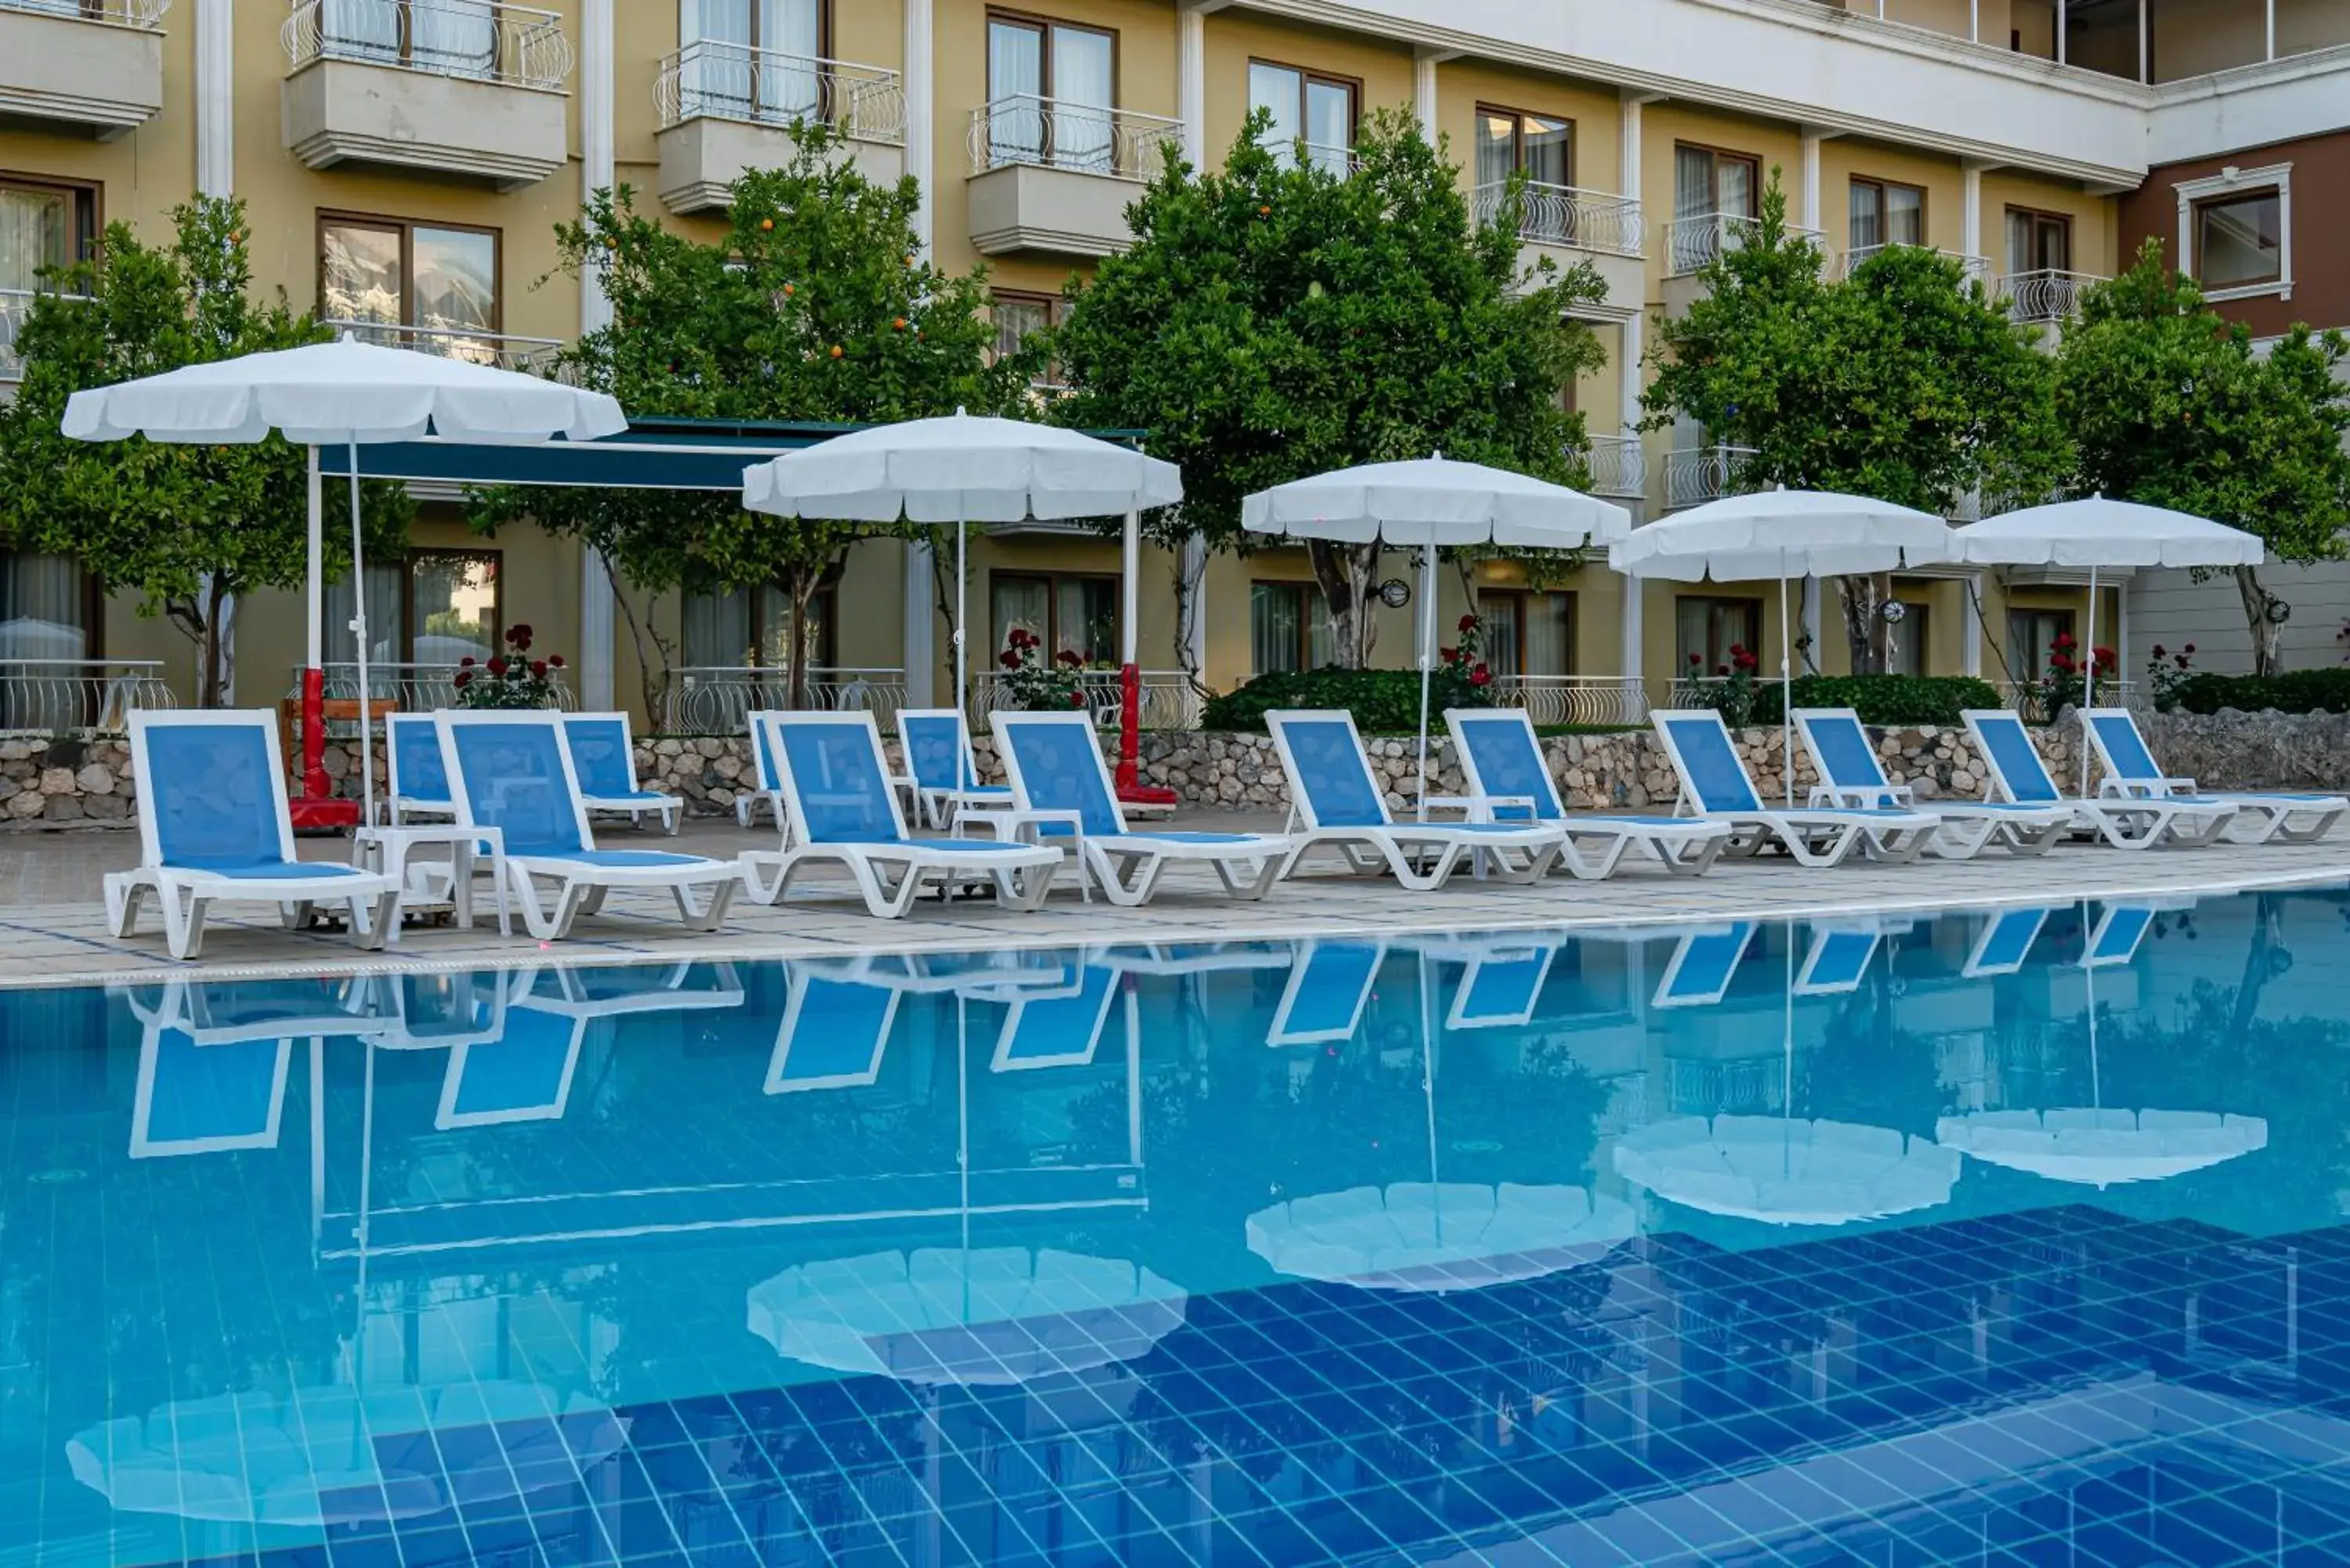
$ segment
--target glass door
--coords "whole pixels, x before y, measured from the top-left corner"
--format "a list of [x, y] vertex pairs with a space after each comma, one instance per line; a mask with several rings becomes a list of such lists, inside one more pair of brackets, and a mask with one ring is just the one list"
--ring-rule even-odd
[[988, 26], [989, 166], [1041, 162], [1045, 142], [1044, 128], [1046, 29], [1044, 25], [1014, 18], [990, 17]]

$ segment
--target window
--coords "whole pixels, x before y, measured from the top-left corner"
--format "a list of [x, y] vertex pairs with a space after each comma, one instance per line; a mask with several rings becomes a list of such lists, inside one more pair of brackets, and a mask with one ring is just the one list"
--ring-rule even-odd
[[[789, 596], [779, 588], [761, 586], [722, 593], [698, 593], [686, 596], [682, 618], [684, 664], [696, 669], [788, 668], [794, 618]], [[806, 664], [823, 669], [835, 663], [837, 609], [835, 589], [820, 588], [810, 599], [803, 653]]]
[[[503, 631], [501, 557], [497, 551], [429, 549], [411, 552], [403, 561], [369, 563], [365, 569], [369, 660], [379, 664], [411, 663], [432, 669], [452, 668], [469, 656], [480, 661], [501, 650]], [[348, 625], [353, 615], [353, 587], [348, 578], [328, 586], [324, 607], [327, 662], [341, 664], [353, 658]]]
[[2010, 679], [2022, 682], [2034, 681], [2045, 673], [2057, 637], [2073, 634], [2074, 616], [2070, 610], [2040, 608], [2010, 608], [2007, 617], [2008, 632], [2006, 659]]
[[826, 53], [827, 23], [824, 0], [680, 0], [681, 84], [686, 118], [698, 114], [783, 124], [797, 119], [822, 118], [821, 78], [815, 63]]
[[1571, 673], [1573, 638], [1573, 597], [1572, 593], [1480, 588], [1477, 600], [1483, 638], [1484, 660], [1494, 676], [1562, 676]]
[[499, 234], [494, 231], [411, 224], [395, 220], [327, 215], [320, 218], [319, 313], [328, 321], [390, 324], [421, 329], [412, 347], [484, 363], [495, 361], [496, 345], [489, 339], [501, 329]]
[[97, 231], [97, 192], [87, 186], [0, 178], [0, 290], [32, 291], [42, 286], [41, 272], [90, 258], [94, 254]]
[[1886, 673], [1919, 676], [1929, 674], [1927, 655], [1929, 645], [1929, 605], [1916, 600], [1902, 599], [1903, 618], [1886, 627]]
[[493, 78], [498, 71], [499, 18], [496, 0], [435, 0], [431, 4], [415, 4], [411, 0], [330, 0], [319, 8], [322, 52], [331, 57], [394, 65], [449, 76]]
[[1676, 603], [1676, 670], [1683, 676], [1711, 678], [1722, 674], [1730, 662], [1733, 644], [1752, 653], [1760, 644], [1761, 602], [1753, 599], [1683, 596]]
[[2007, 271], [2012, 275], [2043, 271], [2071, 271], [2071, 220], [2068, 216], [2011, 207], [2005, 212]]
[[1725, 245], [1735, 245], [1742, 237], [1744, 224], [1734, 220], [1751, 220], [1756, 215], [1760, 162], [1752, 157], [1683, 144], [1675, 146], [1675, 220], [1671, 232], [1671, 265], [1675, 272], [1689, 272], [1711, 260]]
[[1326, 602], [1318, 586], [1309, 583], [1260, 581], [1252, 584], [1251, 603], [1252, 666], [1253, 675], [1322, 668], [1335, 659], [1335, 642], [1329, 628]]
[[1107, 31], [1024, 16], [991, 12], [988, 20], [989, 140], [992, 166], [1035, 162], [1098, 172], [1115, 172], [1115, 35]]
[[1918, 186], [1856, 178], [1850, 182], [1849, 246], [1857, 252], [1890, 244], [1923, 245], [1925, 242], [1925, 192]]
[[2195, 208], [2195, 272], [2199, 281], [2213, 289], [2277, 282], [2282, 274], [2282, 204], [2278, 192], [2272, 189], [2246, 195], [2199, 202]]
[[1567, 244], [1573, 240], [1573, 207], [1561, 192], [1572, 186], [1571, 120], [1482, 105], [1477, 109], [1474, 173], [1479, 190], [1498, 189], [1522, 171], [1528, 183], [1521, 233], [1526, 237]]
[[[1057, 325], [1062, 318], [1063, 302], [1057, 296], [998, 290], [992, 298], [991, 316], [996, 329], [995, 353], [999, 358], [1017, 353], [1030, 336]], [[1040, 369], [1031, 384], [1040, 389], [1053, 389], [1058, 386], [1057, 367], [1048, 364]]]
[[1250, 61], [1248, 76], [1251, 110], [1269, 110], [1273, 119], [1263, 143], [1285, 167], [1298, 154], [1301, 140], [1306, 162], [1343, 177], [1352, 167], [1359, 84], [1352, 80], [1259, 60]]
[[1048, 657], [1072, 651], [1087, 666], [1117, 665], [1121, 652], [1118, 619], [1120, 584], [1115, 576], [998, 572], [991, 574], [990, 593], [993, 652], [1000, 652], [1015, 627], [1040, 638]]

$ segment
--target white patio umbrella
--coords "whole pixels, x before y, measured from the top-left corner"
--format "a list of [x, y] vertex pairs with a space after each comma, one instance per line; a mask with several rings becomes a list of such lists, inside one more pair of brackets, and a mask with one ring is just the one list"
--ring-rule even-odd
[[[2125, 566], [2210, 567], [2260, 565], [2264, 558], [2264, 542], [2249, 532], [2171, 509], [2104, 498], [2101, 493], [2084, 499], [2050, 504], [2002, 514], [1953, 531], [1953, 559], [1979, 565], [2034, 565], [2088, 568], [2089, 600], [2083, 707], [2094, 706], [2098, 569]], [[2083, 747], [2081, 793], [2087, 793], [2089, 756]]]
[[1889, 502], [1837, 493], [1779, 489], [1722, 498], [1644, 525], [1609, 551], [1613, 568], [1637, 579], [1731, 582], [1776, 578], [1779, 587], [1783, 731], [1782, 773], [1786, 801], [1793, 803], [1792, 659], [1787, 601], [1788, 579], [1852, 576], [1894, 571], [1949, 558], [1950, 530], [1942, 518]]
[[1418, 750], [1419, 816], [1426, 813], [1428, 713], [1435, 641], [1435, 557], [1438, 547], [1495, 545], [1513, 547], [1570, 549], [1620, 541], [1630, 534], [1630, 515], [1624, 508], [1531, 476], [1476, 463], [1446, 461], [1440, 452], [1430, 458], [1360, 465], [1291, 482], [1245, 497], [1242, 520], [1246, 530], [1273, 536], [1416, 548], [1421, 552], [1420, 613], [1415, 622], [1420, 691]]
[[[316, 804], [326, 794], [326, 778], [317, 762], [322, 743], [322, 501], [316, 449], [328, 445], [349, 446], [353, 570], [356, 582], [362, 563], [358, 445], [436, 437], [473, 444], [536, 444], [556, 435], [581, 441], [624, 431], [626, 421], [615, 399], [541, 378], [407, 349], [362, 344], [347, 333], [340, 340], [197, 365], [71, 395], [60, 428], [68, 438], [107, 441], [140, 434], [161, 442], [250, 444], [275, 433], [310, 449], [307, 667], [304, 680], [305, 798], [311, 822], [324, 821]], [[367, 816], [374, 815], [364, 591], [354, 594], [360, 721], [362, 789]]]
[[958, 709], [967, 705], [966, 613], [967, 524], [1097, 517], [1170, 504], [1181, 499], [1180, 473], [1175, 465], [1077, 431], [1007, 419], [971, 416], [960, 410], [953, 416], [910, 421], [850, 433], [744, 470], [743, 505], [782, 516], [883, 522], [952, 523], [956, 525], [957, 586], [954, 661]]

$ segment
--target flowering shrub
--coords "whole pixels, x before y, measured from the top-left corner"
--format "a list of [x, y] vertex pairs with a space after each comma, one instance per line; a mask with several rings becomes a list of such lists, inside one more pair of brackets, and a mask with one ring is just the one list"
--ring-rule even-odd
[[2102, 647], [2092, 649], [2088, 660], [2081, 658], [2076, 641], [2069, 632], [2059, 633], [2051, 644], [2046, 670], [2040, 681], [2041, 713], [2052, 720], [2068, 707], [2079, 707], [2084, 694], [2085, 665], [2100, 681], [2113, 679], [2118, 670], [2118, 656], [2113, 649]]
[[1017, 626], [1009, 632], [1006, 645], [997, 657], [1014, 707], [1026, 711], [1066, 711], [1085, 709], [1087, 705], [1082, 680], [1083, 660], [1074, 650], [1064, 649], [1048, 659], [1044, 656], [1040, 637]]
[[1456, 644], [1439, 649], [1443, 670], [1458, 678], [1471, 695], [1471, 705], [1482, 705], [1489, 702], [1492, 678], [1489, 666], [1482, 659], [1482, 621], [1474, 613], [1463, 614], [1457, 626]]
[[1741, 643], [1731, 644], [1728, 661], [1718, 664], [1710, 679], [1704, 670], [1702, 654], [1690, 653], [1689, 699], [1698, 706], [1711, 708], [1721, 714], [1725, 724], [1735, 730], [1752, 722], [1756, 708], [1759, 658]]
[[2190, 663], [2196, 647], [2189, 642], [2174, 652], [2158, 644], [2153, 646], [2147, 670], [2147, 679], [2151, 699], [2158, 711], [2170, 711], [2178, 708], [2179, 688], [2194, 675]]
[[508, 628], [503, 639], [507, 651], [481, 662], [469, 656], [461, 659], [453, 682], [455, 705], [471, 709], [547, 709], [558, 706], [555, 674], [566, 666], [561, 655], [531, 658], [533, 629], [525, 623]]

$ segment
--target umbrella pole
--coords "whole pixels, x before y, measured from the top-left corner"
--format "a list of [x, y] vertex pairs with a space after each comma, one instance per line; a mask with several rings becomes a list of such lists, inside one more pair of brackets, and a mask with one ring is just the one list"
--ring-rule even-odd
[[323, 578], [323, 510], [322, 480], [317, 446], [307, 448], [307, 495], [306, 657], [300, 692], [302, 721], [302, 797], [307, 805], [326, 800], [332, 787], [324, 767]]
[[1793, 806], [1793, 779], [1794, 765], [1792, 745], [1792, 668], [1787, 593], [1786, 557], [1783, 548], [1779, 584], [1779, 615], [1782, 648], [1783, 728], [1782, 766], [1783, 799], [1788, 808]]
[[2096, 657], [2097, 567], [2093, 564], [2089, 569], [2087, 623], [2087, 646], [2083, 649], [2085, 681], [2082, 707], [2084, 714], [2081, 720], [2081, 795], [2086, 798], [2089, 789], [2090, 761], [2085, 711], [2094, 705], [2094, 687]]
[[[967, 529], [962, 504], [959, 499], [956, 524], [956, 597], [955, 623], [951, 631], [957, 711], [969, 723], [969, 701], [965, 638], [967, 590]], [[962, 803], [959, 799], [955, 804], [959, 811]]]
[[362, 786], [362, 822], [372, 825], [376, 819], [372, 779], [372, 698], [369, 673], [363, 564], [361, 489], [356, 441], [349, 443], [348, 493], [350, 512], [354, 615], [351, 626], [356, 639], [359, 693], [359, 759]]
[[1433, 1010], [1433, 971], [1425, 950], [1418, 954], [1419, 1017], [1423, 1051], [1423, 1086], [1428, 1142], [1430, 1168], [1430, 1210], [1433, 1239], [1439, 1247], [1442, 1246], [1440, 1182], [1433, 1082], [1436, 1070]]
[[1419, 704], [1417, 763], [1418, 778], [1418, 821], [1427, 821], [1429, 787], [1428, 783], [1428, 740], [1432, 649], [1434, 635], [1435, 555], [1436, 547], [1432, 542], [1423, 547], [1421, 578], [1422, 610], [1417, 637], [1419, 669]]

